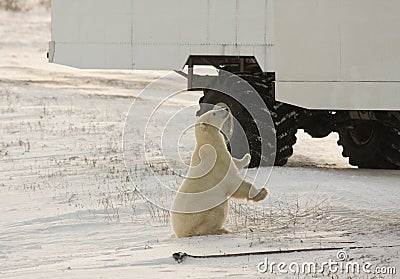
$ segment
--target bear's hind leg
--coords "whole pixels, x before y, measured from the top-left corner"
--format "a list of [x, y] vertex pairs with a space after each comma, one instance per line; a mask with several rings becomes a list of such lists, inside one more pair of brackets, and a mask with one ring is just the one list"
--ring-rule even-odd
[[218, 235], [227, 234], [231, 233], [231, 230], [227, 229], [223, 227], [222, 228], [216, 231], [217, 236]]

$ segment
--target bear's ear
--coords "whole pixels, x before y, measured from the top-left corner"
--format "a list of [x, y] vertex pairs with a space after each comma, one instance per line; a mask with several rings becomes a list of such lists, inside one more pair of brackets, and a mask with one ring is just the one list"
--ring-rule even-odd
[[203, 123], [202, 122], [199, 126], [201, 131], [203, 131], [203, 132], [207, 130], [208, 126], [207, 124]]

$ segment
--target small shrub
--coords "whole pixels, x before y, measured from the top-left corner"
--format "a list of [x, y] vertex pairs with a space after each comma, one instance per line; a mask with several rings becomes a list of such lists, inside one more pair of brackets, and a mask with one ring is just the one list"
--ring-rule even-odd
[[44, 8], [48, 10], [50, 9], [51, 5], [51, 0], [36, 0], [32, 1], [20, 0], [0, 0], [0, 10], [4, 10], [16, 12], [25, 12], [35, 8]]
[[47, 8], [45, 9], [50, 9], [51, 5], [51, 0], [39, 0], [40, 7], [41, 6]]
[[0, 9], [17, 12], [24, 11], [26, 11], [28, 8], [24, 0], [0, 0]]

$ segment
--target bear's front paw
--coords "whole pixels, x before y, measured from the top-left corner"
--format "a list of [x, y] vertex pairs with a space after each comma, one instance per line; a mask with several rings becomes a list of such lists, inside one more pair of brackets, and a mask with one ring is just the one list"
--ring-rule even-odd
[[251, 161], [251, 156], [248, 152], [247, 155], [246, 153], [242, 159], [243, 165], [245, 167], [249, 165]]
[[262, 188], [258, 194], [254, 197], [251, 200], [255, 202], [258, 202], [265, 199], [268, 195], [269, 193], [267, 189], [266, 188]]

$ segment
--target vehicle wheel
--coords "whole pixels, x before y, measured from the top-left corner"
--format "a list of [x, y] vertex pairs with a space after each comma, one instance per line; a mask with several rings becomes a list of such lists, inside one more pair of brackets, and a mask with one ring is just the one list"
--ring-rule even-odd
[[[250, 152], [252, 159], [249, 167], [267, 166], [271, 166], [270, 157], [274, 155], [263, 156], [262, 151], [262, 140], [266, 141], [266, 139], [261, 139], [257, 126], [272, 130], [269, 134], [273, 134], [275, 129], [276, 141], [275, 146], [271, 146], [271, 149], [276, 150], [274, 165], [281, 166], [286, 164], [289, 158], [293, 153], [293, 146], [296, 142], [296, 135], [297, 130], [296, 117], [297, 114], [291, 106], [274, 101], [274, 90], [273, 83], [266, 78], [263, 74], [238, 74], [244, 83], [250, 84], [261, 97], [266, 105], [270, 112], [274, 127], [269, 127], [267, 119], [260, 118], [254, 120], [243, 106], [235, 100], [228, 96], [220, 92], [213, 90], [204, 90], [204, 95], [200, 100], [200, 110], [197, 115], [205, 113], [209, 109], [204, 109], [206, 103], [228, 107], [232, 114], [244, 129], [244, 135], [234, 125], [230, 128], [224, 128], [232, 131], [230, 142], [243, 142], [243, 136], [248, 144], [248, 148], [241, 149], [231, 154], [235, 157], [242, 157], [246, 152]], [[236, 82], [229, 86], [229, 90], [240, 90], [241, 88]], [[238, 92], [238, 94], [246, 94], [246, 92]], [[255, 106], [258, 104], [250, 104]]]
[[395, 128], [386, 127], [377, 122], [371, 121], [360, 122], [353, 127], [339, 130], [339, 139], [338, 144], [343, 147], [343, 156], [348, 157], [351, 165], [357, 166], [360, 168], [383, 169], [400, 169], [400, 130]]

